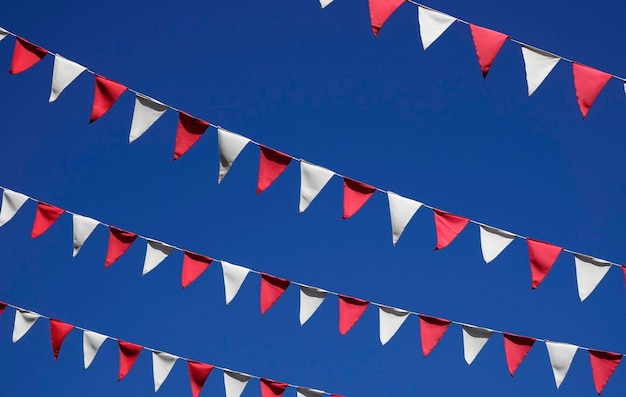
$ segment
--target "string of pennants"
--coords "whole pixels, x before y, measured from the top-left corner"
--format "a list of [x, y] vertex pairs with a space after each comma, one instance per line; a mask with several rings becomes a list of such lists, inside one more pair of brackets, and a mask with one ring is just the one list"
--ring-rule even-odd
[[[175, 250], [183, 252], [181, 282], [183, 289], [198, 279], [215, 260], [220, 262], [223, 275], [226, 306], [234, 299], [249, 274], [253, 273], [260, 276], [260, 308], [262, 316], [277, 302], [291, 284], [299, 286], [300, 296], [299, 321], [303, 326], [320, 307], [328, 295], [337, 296], [339, 308], [339, 332], [343, 336], [350, 331], [370, 305], [379, 307], [379, 336], [381, 344], [386, 344], [411, 315], [419, 318], [421, 342], [423, 355], [427, 357], [452, 324], [460, 326], [463, 334], [464, 358], [470, 365], [494, 333], [503, 335], [505, 356], [511, 377], [536, 342], [543, 342], [547, 348], [557, 388], [561, 385], [578, 350], [588, 350], [596, 392], [600, 393], [621, 361], [623, 354], [603, 351], [560, 342], [554, 342], [449, 320], [349, 296], [285, 279], [190, 251], [102, 223], [97, 220], [64, 210], [37, 200], [37, 208], [31, 238], [37, 238], [44, 233], [66, 212], [73, 216], [73, 256], [77, 255], [83, 245], [99, 224], [109, 228], [109, 237], [105, 263], [105, 267], [112, 266], [139, 238], [147, 242], [142, 274], [147, 274], [159, 265]], [[0, 216], [0, 227], [11, 219], [30, 197], [4, 188]], [[16, 314], [16, 330], [18, 336], [22, 336], [38, 316], [34, 314], [27, 315], [31, 320], [24, 319], [23, 310]], [[17, 326], [21, 324], [31, 321], [30, 325]]]

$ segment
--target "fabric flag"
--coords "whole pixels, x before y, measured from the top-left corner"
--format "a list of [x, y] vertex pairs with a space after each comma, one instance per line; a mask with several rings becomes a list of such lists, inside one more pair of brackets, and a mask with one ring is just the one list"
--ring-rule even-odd
[[15, 343], [21, 339], [31, 328], [34, 324], [40, 317], [40, 315], [36, 313], [20, 309], [15, 310], [15, 317], [13, 333], [12, 338], [12, 342]]
[[67, 86], [68, 86], [80, 75], [86, 70], [86, 67], [65, 58], [56, 53], [55, 55], [51, 88], [51, 92], [49, 98], [50, 103], [54, 102]]
[[153, 351], [152, 353], [153, 371], [153, 375], [155, 394], [159, 389], [168, 376], [176, 362], [179, 357], [169, 354], [169, 353]]
[[405, 228], [419, 208], [422, 206], [422, 203], [414, 200], [403, 197], [392, 192], [387, 193], [389, 203], [392, 232], [392, 241], [394, 246], [401, 236]]
[[611, 267], [611, 263], [607, 261], [580, 254], [575, 254], [575, 263], [578, 291], [581, 302], [585, 300], [594, 290], [607, 273]]
[[512, 377], [520, 364], [526, 356], [532, 347], [535, 341], [535, 338], [519, 336], [514, 334], [504, 333], [504, 346], [506, 359], [509, 372]]
[[573, 72], [574, 84], [579, 107], [582, 114], [583, 119], [586, 117], [591, 107], [599, 94], [612, 76], [604, 72], [573, 62]]
[[322, 391], [304, 387], [298, 387], [296, 388], [297, 392], [297, 397], [322, 397], [325, 393]]
[[322, 9], [329, 5], [334, 0], [319, 0], [320, 2], [321, 7]]
[[300, 324], [304, 325], [320, 306], [328, 294], [328, 292], [319, 288], [300, 286], [300, 307], [299, 316]]
[[2, 199], [2, 206], [0, 210], [0, 226], [2, 226], [12, 219], [13, 217], [29, 198], [29, 197], [20, 193], [12, 191], [8, 189], [4, 189]]
[[130, 129], [129, 142], [130, 144], [140, 137], [165, 113], [168, 108], [168, 106], [150, 97], [137, 93], [134, 108]]
[[516, 236], [514, 234], [498, 229], [484, 225], [480, 225], [480, 232], [481, 248], [484, 261], [488, 264], [493, 260], [513, 241]]
[[89, 123], [93, 123], [109, 111], [112, 106], [127, 89], [127, 87], [115, 81], [96, 74], [95, 77], [95, 87], [93, 104]]
[[73, 214], [73, 258], [77, 255], [86, 240], [92, 233], [99, 224], [97, 220], [76, 214]]
[[290, 284], [290, 281], [266, 274], [262, 274], [260, 292], [260, 306], [262, 315], [264, 315], [269, 308], [280, 298]]
[[433, 209], [437, 238], [435, 250], [439, 250], [448, 246], [466, 226], [469, 221], [469, 219], [440, 210], [436, 209]]
[[471, 365], [474, 360], [493, 334], [492, 330], [467, 325], [463, 325], [462, 330], [463, 334], [464, 358], [468, 365]]
[[137, 235], [112, 226], [109, 226], [109, 239], [105, 263], [105, 267], [109, 267], [123, 255], [129, 248], [136, 239]]
[[194, 117], [184, 112], [179, 111], [179, 119], [176, 136], [174, 152], [174, 160], [178, 159], [188, 151], [199, 139], [207, 129], [210, 123]]
[[568, 372], [574, 357], [579, 347], [570, 344], [545, 341], [557, 389], [559, 388]]
[[40, 236], [48, 230], [65, 211], [59, 208], [42, 202], [38, 202], [35, 219], [31, 233], [31, 238], [36, 238]]
[[508, 39], [508, 36], [502, 33], [478, 26], [470, 24], [470, 28], [480, 68], [485, 79], [497, 55], [505, 41]]
[[339, 307], [339, 331], [342, 336], [346, 334], [350, 330], [363, 314], [368, 306], [369, 302], [359, 299], [342, 295], [338, 295]]
[[379, 336], [381, 344], [385, 345], [396, 333], [408, 317], [409, 313], [406, 311], [390, 307], [383, 306], [379, 306]]
[[303, 161], [300, 162], [301, 176], [300, 196], [299, 207], [299, 213], [303, 213], [319, 193], [335, 174], [334, 172], [322, 167]]
[[225, 392], [225, 397], [240, 397], [248, 382], [250, 378], [250, 376], [241, 373], [225, 370], [223, 372]]
[[525, 65], [526, 77], [528, 89], [528, 95], [531, 96], [554, 68], [560, 60], [560, 58], [552, 54], [536, 48], [525, 45], [521, 45], [521, 49]]
[[10, 72], [12, 74], [18, 74], [28, 69], [40, 61], [48, 52], [48, 51], [20, 37], [16, 37]]
[[259, 194], [269, 187], [282, 173], [287, 167], [293, 157], [262, 145], [260, 145], [260, 157], [259, 170], [256, 194]]
[[215, 367], [211, 365], [203, 363], [191, 361], [188, 361], [188, 371], [190, 379], [191, 388], [193, 397], [198, 397], [208, 377], [212, 371]]
[[232, 132], [219, 128], [218, 129], [218, 142], [220, 162], [220, 167], [218, 177], [218, 185], [223, 180], [237, 157], [250, 141], [250, 139]]
[[212, 262], [214, 260], [208, 257], [193, 253], [188, 251], [184, 251], [184, 256], [182, 268], [182, 274], [181, 278], [182, 286], [184, 289], [197, 279], [209, 266]]
[[54, 359], [57, 360], [58, 358], [59, 352], [64, 340], [67, 336], [74, 328], [74, 326], [54, 319], [50, 319], [50, 326], [51, 342]]
[[369, 7], [372, 30], [375, 37], [379, 32], [383, 25], [386, 21], [398, 8], [398, 7], [404, 3], [404, 0], [369, 0]]
[[221, 261], [221, 265], [223, 272], [225, 291], [226, 306], [228, 305], [236, 295], [244, 281], [249, 272], [249, 269], [223, 261]]
[[622, 265], [622, 268], [624, 276], [624, 282], [626, 286], [626, 266], [624, 265]]
[[91, 364], [97, 353], [104, 342], [107, 338], [106, 336], [92, 331], [83, 330], [83, 341], [84, 363], [84, 368], [87, 369]]
[[265, 378], [260, 378], [261, 397], [281, 397], [285, 390], [288, 385], [285, 383], [278, 382]]
[[9, 32], [2, 28], [0, 28], [0, 41], [1, 41], [5, 38], [7, 37], [8, 33]]
[[3, 302], [0, 302], [0, 315], [2, 315], [2, 314], [6, 308], [7, 306], [7, 304]]
[[146, 251], [142, 274], [145, 275], [151, 271], [155, 268], [166, 258], [170, 255], [174, 248], [167, 244], [158, 241], [152, 240], [146, 240]]
[[448, 328], [451, 322], [444, 319], [420, 315], [419, 314], [420, 324], [420, 331], [422, 347], [422, 351], [425, 357], [429, 355], [432, 350], [438, 343]]
[[555, 262], [560, 253], [562, 248], [543, 242], [528, 238], [527, 242], [529, 254], [532, 280], [532, 289], [536, 289], [546, 276]]
[[593, 350], [589, 349], [589, 353], [594, 383], [597, 393], [600, 394], [622, 359], [623, 355], [615, 353]]
[[344, 189], [343, 212], [343, 219], [347, 219], [353, 216], [370, 198], [376, 190], [375, 187], [344, 177]]
[[433, 43], [450, 27], [452, 23], [456, 21], [456, 18], [440, 12], [420, 6], [418, 6], [418, 17], [420, 32], [420, 37], [421, 37], [424, 50], [425, 50]]
[[141, 346], [120, 340], [118, 340], [120, 362], [119, 367], [118, 381], [120, 381], [126, 376], [133, 366], [137, 359], [140, 353], [143, 348]]

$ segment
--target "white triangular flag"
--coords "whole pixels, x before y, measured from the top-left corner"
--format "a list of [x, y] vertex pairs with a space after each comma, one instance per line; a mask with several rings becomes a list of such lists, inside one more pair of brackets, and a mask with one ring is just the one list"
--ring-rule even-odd
[[480, 225], [480, 233], [481, 247], [484, 260], [488, 264], [493, 260], [513, 241], [516, 236], [514, 234], [498, 229], [484, 225]]
[[246, 268], [223, 261], [221, 262], [223, 273], [225, 289], [225, 294], [226, 304], [228, 305], [236, 295], [250, 270]]
[[420, 32], [424, 50], [425, 50], [445, 32], [450, 27], [452, 23], [456, 21], [456, 18], [438, 11], [418, 6], [418, 16]]
[[156, 393], [166, 379], [173, 367], [179, 357], [169, 354], [169, 353], [153, 351], [152, 353], [153, 367], [153, 375], [155, 391]]
[[379, 306], [379, 335], [382, 346], [384, 345], [392, 338], [408, 317], [409, 313], [406, 311], [394, 308], [382, 306]]
[[129, 139], [129, 143], [133, 142], [145, 133], [165, 112], [168, 108], [168, 106], [147, 96], [137, 93], [131, 125]]
[[296, 388], [297, 392], [297, 397], [322, 397], [323, 393], [325, 392], [319, 390], [303, 387], [298, 387]]
[[559, 343], [546, 341], [545, 343], [547, 348], [556, 384], [557, 389], [559, 388], [568, 372], [574, 357], [578, 349], [578, 347], [574, 345], [563, 343]]
[[173, 251], [173, 247], [167, 244], [153, 240], [146, 240], [147, 244], [146, 247], [146, 251], [142, 275], [146, 275], [146, 274], [154, 269]]
[[0, 226], [2, 226], [12, 219], [16, 213], [23, 205], [29, 198], [29, 197], [23, 194], [12, 191], [8, 189], [4, 189], [2, 199], [2, 206], [0, 210]]
[[300, 286], [300, 310], [299, 314], [300, 324], [303, 325], [312, 316], [322, 303], [326, 297], [328, 293], [324, 290], [312, 287]]
[[624, 83], [624, 90], [626, 94], [626, 80]]
[[77, 214], [73, 214], [73, 257], [76, 256], [86, 240], [92, 233], [99, 223], [98, 221], [91, 218], [86, 217]]
[[218, 142], [220, 158], [220, 169], [218, 177], [218, 183], [220, 183], [226, 175], [235, 160], [241, 152], [250, 141], [250, 139], [240, 135], [228, 131], [218, 127]]
[[224, 375], [225, 397], [239, 397], [242, 393], [246, 386], [250, 378], [250, 376], [241, 373], [224, 370]]
[[578, 291], [581, 302], [585, 300], [594, 290], [607, 273], [611, 266], [610, 262], [580, 254], [575, 254], [575, 263]]
[[86, 70], [86, 67], [62, 57], [58, 54], [55, 54], [55, 57], [53, 69], [52, 84], [49, 100], [50, 103], [54, 102], [66, 87], [70, 84], [82, 73]]
[[36, 313], [20, 309], [15, 310], [15, 317], [13, 333], [12, 338], [12, 342], [15, 343], [21, 339], [30, 329], [34, 324], [40, 317], [40, 315]]
[[388, 192], [388, 197], [392, 230], [392, 235], [393, 245], [396, 245], [405, 228], [419, 208], [422, 206], [422, 203], [414, 200], [403, 197], [392, 192]]
[[492, 335], [493, 331], [488, 329], [479, 328], [467, 325], [463, 325], [464, 357], [468, 365], [471, 364]]
[[556, 65], [559, 62], [560, 58], [554, 55], [533, 47], [522, 45], [521, 48], [525, 66], [528, 89], [528, 96], [532, 95], [541, 84]]
[[4, 30], [6, 29], [0, 28], [0, 41], [4, 39], [8, 34], [8, 31]]
[[84, 368], [86, 369], [90, 366], [96, 355], [98, 351], [104, 342], [107, 338], [106, 336], [92, 331], [83, 330], [83, 341], [84, 363]]
[[329, 5], [329, 4], [333, 2], [333, 0], [319, 0], [320, 4], [322, 9]]
[[301, 185], [300, 192], [299, 213], [304, 212], [310, 204], [323, 188], [335, 174], [334, 172], [322, 167], [303, 161], [301, 161]]

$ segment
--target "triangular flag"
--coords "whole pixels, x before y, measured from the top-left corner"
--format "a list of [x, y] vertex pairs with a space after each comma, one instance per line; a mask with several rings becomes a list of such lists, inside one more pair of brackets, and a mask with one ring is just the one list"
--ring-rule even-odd
[[388, 192], [387, 195], [389, 204], [392, 229], [392, 237], [393, 245], [396, 245], [405, 228], [416, 212], [423, 205], [420, 202], [400, 196], [392, 192]]
[[220, 183], [226, 175], [237, 157], [250, 141], [250, 139], [232, 132], [219, 128], [218, 129], [218, 142], [220, 162], [220, 167], [218, 177], [218, 183]]
[[86, 67], [65, 58], [56, 53], [55, 56], [53, 71], [51, 90], [49, 101], [50, 103], [54, 102], [63, 91], [70, 84], [81, 74], [86, 70]]
[[123, 255], [129, 248], [136, 239], [137, 235], [112, 226], [109, 227], [110, 232], [106, 258], [105, 263], [105, 267], [109, 267]]
[[228, 305], [236, 295], [249, 272], [249, 269], [247, 268], [232, 264], [225, 261], [221, 261], [221, 265], [223, 272], [225, 291], [225, 295], [226, 305]]
[[334, 0], [319, 0], [320, 2], [321, 7], [322, 9], [329, 5]]
[[127, 89], [127, 87], [115, 81], [96, 74], [95, 77], [95, 87], [93, 104], [89, 123], [93, 123], [109, 111], [112, 106]]
[[376, 190], [375, 187], [344, 177], [344, 188], [343, 211], [343, 219], [347, 219], [353, 216], [370, 198]]
[[179, 111], [179, 119], [176, 136], [174, 152], [174, 160], [178, 159], [188, 151], [199, 139], [207, 129], [210, 123], [194, 117], [184, 112]]
[[212, 262], [214, 260], [208, 257], [193, 253], [188, 251], [184, 251], [184, 256], [182, 268], [182, 274], [181, 278], [182, 286], [184, 289], [197, 279], [209, 266]]
[[168, 376], [172, 369], [178, 358], [179, 357], [169, 354], [169, 353], [153, 351], [152, 353], [153, 371], [153, 375], [155, 394], [159, 389]]
[[35, 219], [31, 233], [31, 238], [37, 238], [48, 230], [65, 211], [59, 208], [42, 202], [38, 202]]
[[398, 7], [404, 3], [404, 0], [369, 0], [369, 7], [372, 30], [375, 37], [378, 35], [379, 31], [388, 18], [396, 11]]
[[299, 209], [299, 213], [303, 213], [319, 193], [335, 174], [334, 172], [322, 167], [308, 163], [304, 161], [300, 161], [301, 177], [300, 196]]
[[73, 258], [77, 255], [86, 240], [91, 234], [94, 230], [100, 223], [96, 220], [76, 214], [73, 214]]
[[168, 106], [147, 96], [137, 93], [135, 103], [130, 130], [129, 143], [133, 142], [144, 134], [165, 112], [168, 108]]
[[476, 52], [479, 64], [484, 78], [486, 78], [494, 60], [508, 36], [502, 33], [478, 26], [471, 24], [469, 24]]
[[484, 225], [480, 225], [480, 237], [482, 254], [485, 262], [488, 264], [493, 260], [513, 241], [516, 236], [514, 234], [498, 229]]
[[626, 286], [626, 266], [624, 265], [622, 265], [622, 268], [624, 276], [624, 282]]
[[554, 55], [539, 49], [521, 44], [521, 49], [525, 65], [526, 77], [528, 89], [528, 94], [530, 97], [541, 84], [561, 59]]
[[555, 262], [560, 253], [562, 248], [543, 242], [528, 238], [527, 242], [529, 254], [532, 280], [532, 289], [536, 289], [546, 276]]
[[369, 302], [359, 299], [341, 295], [338, 295], [339, 307], [339, 330], [341, 335], [345, 335], [354, 325], [359, 319], [365, 311], [369, 304]]
[[323, 391], [313, 389], [304, 387], [298, 387], [296, 388], [297, 392], [297, 397], [322, 397], [324, 393]]
[[268, 309], [280, 298], [290, 284], [290, 281], [272, 276], [267, 274], [262, 274], [260, 292], [260, 301], [261, 313], [265, 314]]
[[121, 381], [128, 373], [133, 366], [137, 359], [140, 353], [143, 348], [141, 346], [120, 340], [118, 340], [120, 362], [119, 367], [118, 381]]
[[488, 341], [494, 331], [488, 329], [480, 328], [467, 325], [462, 325], [463, 332], [464, 358], [468, 365], [470, 365]]
[[382, 345], [385, 345], [396, 333], [408, 317], [409, 313], [406, 311], [390, 307], [379, 306], [379, 337]]
[[12, 219], [17, 212], [29, 198], [29, 197], [20, 193], [12, 191], [8, 189], [4, 189], [2, 199], [2, 206], [0, 210], [0, 226], [2, 226]]
[[48, 52], [48, 51], [20, 37], [16, 37], [16, 39], [10, 71], [11, 74], [18, 74], [28, 69], [40, 61]]
[[259, 194], [269, 187], [282, 173], [287, 167], [293, 157], [262, 145], [260, 145], [260, 157], [259, 170], [256, 194]]
[[208, 377], [212, 371], [215, 367], [211, 365], [203, 363], [191, 361], [188, 361], [188, 370], [189, 374], [192, 393], [193, 397], [198, 397]]
[[594, 102], [601, 91], [612, 76], [610, 74], [573, 62], [573, 72], [574, 84], [579, 107], [583, 117], [585, 118]]
[[264, 378], [260, 378], [261, 397], [281, 397], [285, 390], [288, 385], [284, 383], [279, 382]]
[[300, 286], [300, 307], [299, 316], [300, 324], [303, 325], [312, 316], [322, 303], [327, 296], [328, 292], [324, 290], [312, 287]]
[[9, 32], [2, 28], [0, 28], [0, 41], [1, 41], [5, 38], [7, 37], [8, 33]]
[[64, 340], [67, 336], [74, 328], [74, 326], [54, 319], [50, 319], [50, 324], [51, 342], [54, 359], [57, 360], [58, 358], [59, 352]]
[[594, 290], [607, 273], [611, 267], [611, 263], [607, 261], [580, 254], [575, 254], [575, 263], [578, 291], [581, 302], [585, 300]]
[[0, 302], [0, 316], [3, 313], [7, 306], [7, 304], [3, 302]]
[[420, 331], [422, 347], [422, 351], [425, 357], [429, 355], [432, 350], [438, 343], [448, 328], [451, 322], [444, 319], [421, 315], [419, 316], [420, 322]]
[[622, 359], [624, 355], [615, 353], [593, 350], [589, 349], [589, 354], [595, 388], [598, 394], [600, 394]]
[[549, 356], [549, 357], [555, 380], [557, 389], [559, 388], [568, 372], [574, 357], [579, 347], [570, 344], [545, 341]]
[[151, 271], [155, 268], [173, 251], [173, 247], [167, 244], [158, 241], [152, 240], [146, 240], [147, 244], [146, 247], [146, 251], [142, 275], [145, 275]]
[[448, 246], [466, 226], [470, 219], [455, 215], [437, 209], [433, 209], [437, 238], [435, 250], [439, 250]]
[[225, 370], [223, 372], [225, 392], [225, 397], [240, 397], [248, 382], [250, 378], [250, 376], [241, 373]]
[[452, 23], [456, 21], [456, 18], [438, 11], [418, 6], [418, 17], [420, 33], [424, 50], [425, 50], [433, 43], [450, 27]]
[[17, 309], [15, 313], [14, 330], [13, 328], [12, 342], [15, 343], [21, 339], [30, 329], [34, 324], [40, 317], [40, 315], [36, 313], [21, 309]]
[[84, 363], [84, 368], [86, 369], [90, 366], [98, 351], [104, 342], [107, 338], [106, 336], [92, 331], [83, 330], [83, 341]]
[[513, 376], [516, 370], [531, 349], [536, 339], [529, 337], [525, 337], [507, 333], [504, 333], [504, 346], [507, 365], [511, 376]]

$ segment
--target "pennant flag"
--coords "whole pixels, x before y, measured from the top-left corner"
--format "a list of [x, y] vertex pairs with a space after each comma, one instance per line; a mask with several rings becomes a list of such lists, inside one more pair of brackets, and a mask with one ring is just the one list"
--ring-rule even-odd
[[83, 341], [84, 363], [84, 368], [87, 369], [91, 364], [97, 353], [107, 337], [98, 333], [91, 331], [83, 330]]
[[109, 267], [123, 255], [129, 248], [136, 239], [137, 235], [133, 233], [125, 231], [115, 227], [110, 226], [109, 241], [105, 263], [105, 267]]
[[299, 207], [299, 213], [303, 213], [319, 193], [335, 174], [334, 172], [322, 167], [303, 161], [300, 162], [301, 176], [300, 198]]
[[584, 120], [594, 102], [601, 91], [612, 76], [606, 73], [574, 62], [572, 63], [573, 69], [574, 84], [579, 107]]
[[174, 160], [178, 159], [188, 151], [199, 139], [209, 126], [209, 123], [200, 119], [194, 117], [184, 112], [179, 111], [179, 119], [176, 136], [174, 154]]
[[484, 78], [486, 77], [497, 55], [505, 41], [508, 39], [508, 36], [499, 32], [471, 24], [469, 24], [479, 64]]
[[166, 258], [170, 255], [174, 248], [167, 244], [158, 241], [152, 240], [146, 240], [147, 244], [146, 247], [146, 251], [142, 275], [145, 275], [151, 271], [155, 268]]
[[59, 320], [50, 319], [50, 324], [51, 342], [54, 359], [58, 360], [59, 352], [64, 340], [67, 336], [74, 328], [74, 326], [69, 324], [58, 321]]
[[339, 331], [342, 336], [346, 334], [350, 330], [363, 314], [369, 304], [369, 302], [363, 300], [342, 295], [338, 295], [339, 305]]
[[77, 255], [86, 240], [100, 223], [96, 220], [76, 214], [73, 214], [73, 258]]
[[211, 258], [197, 254], [188, 251], [184, 251], [184, 256], [182, 270], [182, 275], [181, 279], [182, 283], [182, 287], [185, 288], [197, 279], [209, 266], [213, 261]]
[[622, 269], [624, 274], [624, 282], [626, 286], [626, 266], [624, 265], [622, 265]]
[[378, 35], [379, 31], [388, 18], [396, 11], [398, 7], [404, 3], [404, 0], [369, 0], [369, 7], [372, 30], [375, 37]]
[[135, 103], [130, 130], [129, 143], [133, 142], [144, 134], [165, 112], [168, 108], [168, 106], [147, 96], [137, 93]]
[[236, 295], [249, 272], [249, 269], [223, 261], [220, 262], [222, 267], [224, 280], [225, 292], [226, 305], [228, 305]]
[[13, 217], [29, 198], [29, 197], [20, 193], [15, 192], [8, 189], [4, 189], [2, 199], [2, 206], [0, 210], [0, 226], [2, 226], [12, 219]]
[[91, 115], [89, 123], [93, 123], [109, 111], [112, 106], [127, 89], [127, 87], [117, 82], [96, 74], [95, 77], [95, 89]]
[[54, 102], [63, 91], [70, 84], [80, 75], [86, 70], [86, 67], [65, 58], [55, 53], [51, 90], [49, 101], [50, 103]]
[[323, 391], [313, 389], [304, 387], [298, 387], [296, 388], [297, 392], [297, 397], [322, 397], [324, 393]]
[[585, 300], [594, 290], [610, 269], [611, 263], [607, 261], [580, 254], [575, 254], [575, 262], [578, 291], [581, 302]]
[[545, 341], [545, 343], [547, 348], [556, 384], [557, 389], [559, 388], [568, 372], [574, 357], [579, 347], [570, 344]]
[[328, 292], [324, 290], [312, 287], [300, 286], [300, 310], [299, 314], [300, 324], [304, 325], [308, 320], [315, 312], [319, 307], [327, 296]]
[[118, 381], [121, 381], [128, 373], [133, 366], [137, 359], [143, 347], [141, 346], [120, 340], [118, 340], [120, 363], [119, 370]]
[[263, 192], [267, 188], [278, 178], [287, 167], [293, 157], [262, 145], [260, 145], [260, 159], [259, 170], [256, 194]]
[[15, 343], [21, 339], [31, 328], [34, 324], [40, 317], [40, 315], [26, 310], [17, 309], [15, 313], [14, 330], [13, 328], [12, 342]]
[[462, 326], [463, 331], [464, 357], [468, 365], [471, 365], [474, 360], [485, 345], [493, 333], [493, 331], [488, 329], [480, 328], [467, 325]]
[[493, 260], [513, 241], [516, 236], [511, 233], [484, 225], [480, 225], [480, 233], [481, 247], [484, 260], [487, 264]]
[[433, 43], [450, 27], [452, 23], [456, 21], [456, 18], [440, 12], [420, 6], [418, 6], [418, 17], [420, 32], [420, 37], [421, 37], [424, 50], [425, 50]]
[[281, 397], [285, 390], [288, 385], [285, 383], [278, 382], [265, 378], [260, 378], [261, 397]]
[[188, 361], [188, 369], [190, 380], [192, 393], [193, 397], [198, 397], [208, 377], [214, 368], [214, 366], [208, 364], [197, 362], [192, 361]]
[[269, 308], [280, 298], [290, 284], [290, 281], [265, 274], [262, 273], [260, 293], [260, 306], [262, 315], [264, 315]]
[[237, 157], [250, 141], [250, 139], [232, 132], [219, 128], [218, 129], [218, 142], [220, 162], [220, 168], [218, 176], [218, 185], [226, 175]]
[[8, 31], [4, 30], [6, 29], [0, 28], [0, 41], [1, 41], [8, 35]]
[[33, 226], [31, 233], [31, 238], [36, 238], [45, 233], [54, 222], [65, 212], [64, 210], [48, 204], [42, 202], [38, 202], [36, 214]]
[[516, 370], [531, 349], [535, 341], [535, 338], [519, 336], [514, 334], [504, 333], [504, 346], [507, 365], [512, 378]]
[[385, 345], [396, 333], [408, 317], [409, 313], [406, 311], [390, 307], [383, 306], [379, 306], [379, 337], [382, 345]]
[[451, 322], [444, 319], [420, 315], [419, 314], [420, 322], [420, 330], [422, 347], [422, 351], [425, 357], [429, 355], [432, 350], [437, 344], [448, 328]]
[[435, 250], [439, 250], [448, 246], [466, 226], [470, 219], [451, 214], [441, 210], [433, 209], [437, 238]]
[[409, 222], [417, 211], [422, 205], [420, 202], [400, 196], [392, 192], [388, 192], [387, 195], [389, 204], [392, 229], [392, 237], [393, 245], [397, 245], [396, 244]]
[[372, 186], [344, 177], [344, 189], [343, 212], [343, 219], [347, 219], [353, 216], [370, 198], [376, 190], [376, 188]]
[[10, 71], [11, 74], [18, 74], [28, 69], [40, 61], [48, 52], [48, 51], [20, 37], [16, 37], [16, 39]]
[[320, 2], [321, 7], [322, 9], [329, 5], [334, 0], [319, 0]]
[[241, 373], [225, 370], [223, 372], [225, 392], [225, 397], [240, 397], [248, 382], [250, 378], [250, 376]]
[[539, 49], [525, 45], [521, 45], [521, 49], [525, 65], [526, 77], [528, 89], [528, 94], [530, 97], [541, 84], [561, 59], [554, 55]]
[[622, 359], [623, 355], [615, 353], [593, 350], [589, 349], [589, 353], [594, 383], [597, 393], [600, 394]]
[[168, 376], [172, 369], [178, 358], [179, 357], [169, 354], [169, 353], [153, 351], [152, 353], [153, 371], [153, 375], [155, 394], [159, 389]]
[[2, 315], [2, 314], [6, 308], [7, 306], [7, 304], [3, 302], [0, 302], [0, 315]]
[[562, 248], [543, 242], [528, 238], [527, 243], [529, 252], [532, 280], [532, 289], [537, 288], [550, 270], [560, 253]]

